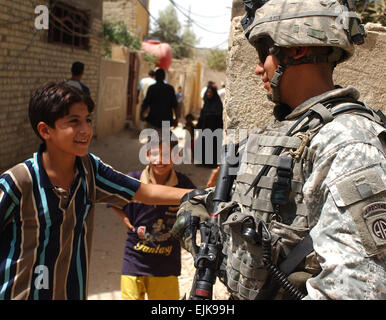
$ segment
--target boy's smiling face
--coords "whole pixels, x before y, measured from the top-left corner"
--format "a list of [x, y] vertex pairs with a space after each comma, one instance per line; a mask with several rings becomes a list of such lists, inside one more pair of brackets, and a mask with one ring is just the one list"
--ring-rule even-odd
[[52, 128], [43, 122], [38, 124], [38, 129], [40, 134], [46, 142], [47, 146], [48, 147], [62, 153], [75, 156], [85, 156], [88, 152], [88, 148], [93, 134], [92, 125], [92, 117], [88, 110], [87, 106], [82, 102], [77, 102], [70, 106], [68, 114], [63, 117], [56, 120], [54, 128]]
[[164, 175], [169, 174], [173, 166], [172, 158], [171, 155], [172, 151], [169, 145], [167, 145], [163, 143], [161, 143], [158, 147], [152, 148], [148, 151], [148, 155], [147, 156], [149, 161], [149, 165], [154, 174], [160, 176]]

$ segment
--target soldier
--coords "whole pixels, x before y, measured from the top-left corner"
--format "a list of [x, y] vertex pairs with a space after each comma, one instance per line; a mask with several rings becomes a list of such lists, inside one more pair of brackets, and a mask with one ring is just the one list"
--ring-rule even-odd
[[[233, 184], [230, 201], [222, 204], [216, 212], [220, 222], [221, 255], [216, 273], [227, 287], [233, 299], [386, 299], [386, 188], [385, 129], [382, 116], [358, 100], [359, 92], [352, 86], [344, 87], [334, 86], [332, 75], [335, 66], [351, 57], [354, 51], [353, 43], [362, 44], [365, 33], [348, 0], [348, 26], [335, 25], [343, 6], [338, 1], [294, 0], [245, 1], [247, 15], [241, 20], [248, 41], [257, 49], [260, 61], [256, 68], [256, 74], [260, 75], [270, 99], [275, 102], [274, 113], [276, 120], [264, 130], [255, 129], [240, 150], [241, 164]], [[197, 257], [200, 253], [194, 243], [195, 236], [194, 220], [211, 221], [206, 211], [211, 205], [212, 191], [208, 188], [203, 196], [197, 191], [182, 201], [173, 233], [182, 240], [183, 246]], [[193, 291], [192, 298], [211, 298], [206, 289]], [[193, 195], [202, 201], [192, 201]], [[201, 272], [200, 280], [207, 281]]]

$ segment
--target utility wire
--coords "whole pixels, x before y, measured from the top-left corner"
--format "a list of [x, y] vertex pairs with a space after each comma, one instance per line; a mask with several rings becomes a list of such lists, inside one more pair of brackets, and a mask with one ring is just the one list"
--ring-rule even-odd
[[216, 32], [208, 29], [200, 25], [196, 22], [189, 16], [178, 7], [173, 0], [169, 0], [170, 3], [181, 13], [186, 17], [195, 25], [201, 29], [207, 32], [209, 32], [215, 34], [226, 34], [229, 32]]
[[219, 44], [213, 47], [212, 48], [212, 49], [217, 48], [226, 43], [230, 40], [227, 39], [225, 40]]
[[[5, 66], [0, 66], [0, 71], [2, 71], [9, 70], [13, 65], [17, 64], [18, 60], [27, 52], [37, 38], [38, 33], [39, 35], [39, 30], [35, 29], [35, 31], [29, 42], [27, 44], [13, 60], [7, 64], [3, 65]], [[49, 7], [50, 12], [51, 10], [56, 4], [59, 0], [54, 0]], [[36, 5], [31, 1], [33, 0], [29, 0], [29, 1], [31, 4], [33, 8]], [[34, 16], [32, 16], [31, 20], [33, 21]], [[50, 15], [51, 17], [51, 12]]]
[[38, 34], [38, 30], [36, 30], [31, 39], [24, 49], [9, 63], [7, 64], [3, 67], [0, 66], [0, 71], [2, 71], [9, 70], [12, 66], [16, 64], [19, 59], [27, 52], [34, 42]]
[[208, 18], [212, 19], [226, 16], [229, 14], [218, 15], [216, 16], [208, 16], [202, 15], [195, 13], [192, 12], [187, 9], [176, 3], [175, 4], [177, 8], [177, 5], [180, 9], [185, 11], [192, 15], [203, 18]]
[[[158, 26], [159, 27], [161, 28], [160, 23], [159, 25], [158, 21], [150, 12], [142, 2], [141, 0], [137, 0], [143, 7], [148, 14]], [[187, 43], [186, 43], [180, 39], [180, 42], [184, 45], [194, 49], [197, 48], [191, 44]]]

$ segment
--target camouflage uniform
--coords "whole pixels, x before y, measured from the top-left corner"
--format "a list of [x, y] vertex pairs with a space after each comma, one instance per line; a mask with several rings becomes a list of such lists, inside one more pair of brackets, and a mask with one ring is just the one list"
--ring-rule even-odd
[[[282, 122], [276, 121], [262, 132], [251, 135], [244, 151], [241, 166], [235, 184], [232, 200], [243, 204], [241, 209], [230, 215], [223, 224], [227, 240], [224, 246], [224, 252], [226, 256], [227, 284], [234, 296], [240, 299], [253, 299], [266, 280], [267, 273], [261, 260], [261, 249], [245, 242], [240, 236], [240, 228], [246, 217], [253, 216], [255, 221], [265, 220], [276, 241], [273, 251], [276, 263], [279, 259], [280, 252], [287, 253], [309, 233], [313, 241], [314, 252], [306, 257], [304, 265], [291, 275], [293, 279], [301, 277], [304, 281], [312, 276], [307, 282], [308, 299], [386, 299], [386, 281], [385, 258], [386, 249], [385, 224], [381, 223], [386, 220], [386, 167], [384, 146], [379, 138], [386, 131], [382, 126], [362, 115], [351, 113], [338, 116], [319, 130], [296, 163], [300, 165], [300, 170], [295, 163], [293, 184], [303, 185], [293, 188], [290, 198], [290, 202], [282, 211], [281, 222], [272, 217], [273, 209], [263, 205], [263, 201], [269, 202], [271, 191], [269, 185], [262, 188], [256, 201], [245, 199], [244, 195], [251, 181], [247, 176], [253, 177], [261, 170], [262, 162], [258, 160], [258, 155], [272, 155], [272, 147], [261, 146], [256, 150], [256, 137], [280, 136], [308, 109], [331, 97], [344, 97], [358, 99], [359, 93], [353, 86], [330, 91], [309, 100], [299, 106]], [[277, 169], [273, 166], [266, 177], [274, 177]], [[282, 155], [288, 155], [289, 148], [284, 148]], [[370, 208], [376, 202], [375, 210]], [[365, 219], [366, 207], [368, 213]]]

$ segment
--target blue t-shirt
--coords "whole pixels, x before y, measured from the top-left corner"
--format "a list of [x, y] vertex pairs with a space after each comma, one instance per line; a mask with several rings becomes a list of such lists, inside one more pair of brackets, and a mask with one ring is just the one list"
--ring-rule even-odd
[[[179, 276], [181, 269], [181, 250], [179, 241], [173, 238], [170, 231], [176, 219], [176, 214], [178, 210], [179, 206], [151, 205], [147, 205], [140, 203], [129, 203], [124, 210], [131, 223], [135, 227], [136, 233], [128, 229], [128, 235], [125, 246], [122, 269], [122, 275], [141, 276], [141, 275], [156, 276]], [[195, 189], [196, 187], [187, 176], [173, 170], [172, 173], [176, 183], [172, 185], [179, 188]], [[142, 171], [128, 173], [128, 175], [136, 179], [140, 179]]]

